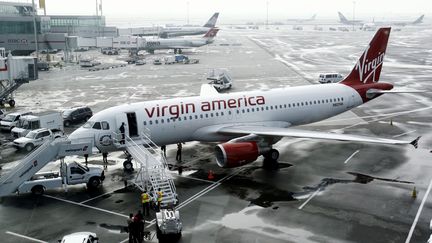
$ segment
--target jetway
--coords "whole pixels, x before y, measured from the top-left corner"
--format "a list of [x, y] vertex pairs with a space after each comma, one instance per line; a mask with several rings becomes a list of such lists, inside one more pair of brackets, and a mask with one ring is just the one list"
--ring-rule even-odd
[[146, 38], [134, 36], [130, 36], [108, 37], [104, 37], [88, 38], [75, 36], [73, 37], [68, 37], [69, 46], [73, 49], [84, 48], [108, 48], [127, 49], [131, 49], [136, 50], [143, 49], [147, 44]]
[[30, 80], [34, 80], [38, 79], [37, 60], [33, 57], [13, 56], [9, 53], [6, 57], [5, 49], [1, 47], [0, 52], [1, 53], [0, 60], [0, 107], [7, 103], [12, 107], [16, 104], [13, 98], [13, 92], [19, 88], [22, 85], [29, 82]]
[[66, 157], [66, 156], [77, 155], [91, 154], [92, 144], [91, 142], [79, 143], [72, 143], [68, 138], [57, 138], [48, 140], [32, 152], [18, 162], [18, 164], [13, 168], [0, 177], [0, 197], [6, 196], [15, 193], [20, 185], [29, 180], [46, 165], [52, 161]]

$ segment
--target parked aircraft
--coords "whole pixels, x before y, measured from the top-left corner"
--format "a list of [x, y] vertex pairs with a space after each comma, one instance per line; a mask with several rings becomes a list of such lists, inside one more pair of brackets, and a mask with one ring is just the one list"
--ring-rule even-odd
[[145, 45], [143, 49], [150, 53], [154, 53], [155, 50], [166, 49], [173, 49], [175, 53], [182, 53], [182, 49], [186, 49], [190, 48], [199, 47], [212, 43], [213, 43], [215, 37], [219, 29], [215, 28], [211, 28], [203, 37], [199, 38], [194, 37], [184, 38], [179, 38], [165, 39], [161, 38], [153, 39], [146, 39]]
[[192, 35], [198, 35], [207, 33], [211, 28], [215, 28], [219, 13], [217, 12], [213, 14], [213, 15], [206, 23], [206, 24], [201, 27], [168, 27], [162, 28], [159, 34], [160, 38], [168, 38], [181, 36]]
[[423, 23], [424, 15], [421, 15], [420, 17], [413, 21], [374, 21], [371, 23], [367, 23], [365, 24], [365, 21], [361, 20], [349, 20], [340, 12], [338, 12], [339, 18], [339, 22], [349, 25], [360, 25], [375, 26], [399, 26], [414, 25]]
[[126, 124], [125, 134], [132, 138], [139, 138], [142, 133], [147, 133], [156, 144], [163, 145], [189, 141], [222, 142], [215, 147], [216, 159], [219, 166], [227, 168], [240, 166], [255, 161], [261, 154], [266, 158], [263, 162], [275, 166], [280, 153], [272, 146], [284, 137], [333, 140], [366, 143], [389, 144], [410, 144], [417, 148], [418, 139], [407, 141], [375, 137], [304, 130], [293, 127], [327, 119], [366, 103], [386, 93], [398, 93], [390, 83], [379, 82], [380, 75], [391, 28], [380, 28], [348, 76], [340, 83], [291, 87], [266, 91], [257, 91], [220, 94], [206, 84], [202, 85], [200, 96], [148, 101], [112, 107], [97, 113], [84, 125], [72, 133], [68, 138], [80, 141], [90, 138], [101, 152], [124, 149], [124, 145], [119, 145], [114, 134], [119, 132], [119, 128], [122, 123]]
[[316, 19], [316, 15], [315, 13], [312, 17], [305, 19], [297, 18], [291, 19], [287, 19], [287, 21], [302, 22], [300, 23], [314, 21]]

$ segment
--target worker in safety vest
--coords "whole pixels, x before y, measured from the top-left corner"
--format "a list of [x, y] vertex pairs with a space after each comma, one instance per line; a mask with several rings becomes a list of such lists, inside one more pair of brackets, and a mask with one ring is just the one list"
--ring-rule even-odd
[[161, 204], [163, 196], [163, 192], [158, 189], [157, 194], [157, 195], [158, 210], [159, 212], [161, 208]]
[[141, 195], [141, 201], [143, 209], [143, 212], [144, 216], [149, 216], [150, 201], [150, 197], [149, 193], [146, 192], [148, 191], [144, 191]]

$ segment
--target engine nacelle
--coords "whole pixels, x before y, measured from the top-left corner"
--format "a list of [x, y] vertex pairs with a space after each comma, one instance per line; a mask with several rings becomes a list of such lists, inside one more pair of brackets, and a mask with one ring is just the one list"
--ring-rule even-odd
[[257, 142], [252, 141], [243, 142], [225, 143], [217, 145], [215, 149], [217, 163], [220, 167], [227, 168], [239, 167], [252, 162], [256, 160], [260, 154], [259, 147]]

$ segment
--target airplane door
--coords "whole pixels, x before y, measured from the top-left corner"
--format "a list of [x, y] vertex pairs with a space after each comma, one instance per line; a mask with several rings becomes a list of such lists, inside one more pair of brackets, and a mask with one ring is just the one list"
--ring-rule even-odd
[[130, 113], [126, 113], [128, 124], [127, 122], [128, 126], [129, 136], [131, 137], [138, 136], [138, 126], [137, 122], [136, 113], [134, 112], [128, 112]]
[[349, 96], [347, 102], [347, 109], [350, 109], [354, 107], [354, 94], [353, 94]]
[[125, 135], [128, 136], [129, 136], [128, 125], [128, 120], [126, 114], [127, 113], [123, 113], [116, 116], [116, 126], [114, 130], [118, 135], [118, 138], [116, 139], [120, 139], [120, 133], [119, 129], [122, 123], [124, 123], [126, 124], [125, 131]]

